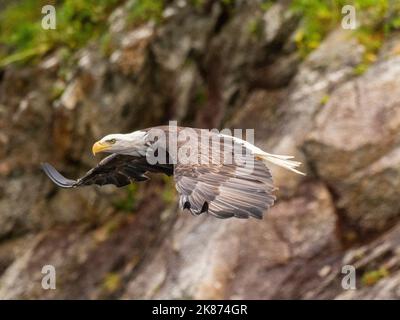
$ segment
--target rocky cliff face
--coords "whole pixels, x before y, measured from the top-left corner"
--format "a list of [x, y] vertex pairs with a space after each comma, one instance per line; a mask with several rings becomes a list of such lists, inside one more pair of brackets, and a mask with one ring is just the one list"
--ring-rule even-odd
[[[358, 75], [353, 71], [363, 60], [366, 49], [348, 30], [338, 29], [331, 32], [317, 49], [304, 59], [297, 50], [294, 35], [302, 18], [290, 12], [284, 0], [263, 11], [256, 1], [237, 1], [232, 7], [229, 2], [207, 1], [202, 6], [193, 6], [177, 0], [167, 7], [162, 24], [144, 23], [134, 27], [126, 23], [126, 7], [120, 6], [109, 16], [110, 49], [105, 53], [95, 41], [77, 52], [67, 62], [57, 50], [45, 56], [38, 65], [21, 67], [9, 65], [1, 71], [0, 92], [0, 298], [161, 298], [228, 299], [337, 298], [400, 298], [399, 212], [400, 151], [398, 147], [400, 128], [400, 78], [399, 35], [393, 34], [387, 38], [376, 60], [365, 73]], [[79, 176], [97, 162], [89, 153], [93, 141], [110, 132], [124, 132], [166, 123], [171, 119], [177, 119], [180, 125], [200, 127], [255, 128], [257, 145], [271, 152], [294, 155], [306, 164], [307, 177], [301, 177], [275, 167], [271, 168], [278, 188], [278, 202], [262, 221], [220, 220], [206, 216], [194, 217], [178, 211], [172, 180], [154, 176], [150, 182], [125, 189], [89, 187], [77, 190], [59, 190], [39, 171], [39, 162], [49, 161], [71, 176]], [[52, 264], [57, 270], [57, 290], [42, 290], [42, 266]], [[357, 269], [357, 290], [342, 289], [342, 266], [349, 264]]]

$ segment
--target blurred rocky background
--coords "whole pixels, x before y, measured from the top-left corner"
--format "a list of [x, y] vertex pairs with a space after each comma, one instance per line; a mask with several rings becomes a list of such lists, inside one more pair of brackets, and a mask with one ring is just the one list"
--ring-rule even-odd
[[[291, 1], [231, 0], [127, 0], [80, 1], [2, 0], [0, 9], [0, 298], [147, 299], [288, 299], [398, 299], [400, 294], [400, 12], [398, 2], [388, 0], [350, 1], [295, 0]], [[207, 128], [255, 128], [257, 145], [271, 152], [294, 155], [304, 162], [305, 178], [271, 166], [279, 190], [277, 203], [262, 221], [233, 219], [219, 220], [205, 215], [194, 217], [178, 210], [173, 179], [153, 175], [150, 182], [119, 189], [112, 186], [62, 190], [51, 183], [39, 169], [40, 162], [49, 161], [68, 176], [78, 177], [100, 160], [89, 152], [93, 142], [108, 133], [132, 131], [177, 119], [180, 125]], [[41, 26], [41, 7], [46, 4], [54, 5], [57, 12], [57, 30], [44, 30]], [[357, 30], [348, 30], [341, 28], [342, 8], [347, 3], [356, 7]], [[43, 265], [55, 265], [57, 276], [57, 290], [43, 290], [41, 285]], [[344, 290], [341, 285], [343, 265], [356, 267], [357, 290]]]

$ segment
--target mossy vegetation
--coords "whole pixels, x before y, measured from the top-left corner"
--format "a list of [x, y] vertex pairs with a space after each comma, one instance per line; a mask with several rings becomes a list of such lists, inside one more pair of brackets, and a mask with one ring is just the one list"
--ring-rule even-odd
[[[133, 0], [129, 1], [117, 0], [22, 0], [10, 3], [0, 13], [0, 68], [12, 63], [25, 62], [42, 55], [57, 47], [64, 47], [72, 51], [77, 49], [88, 43], [92, 39], [100, 39], [101, 48], [105, 54], [109, 53], [109, 40], [107, 20], [112, 10], [121, 4], [128, 3], [127, 23], [133, 26], [152, 20], [157, 23], [162, 22], [162, 14], [165, 8], [166, 0]], [[44, 5], [53, 5], [56, 10], [56, 29], [44, 30], [40, 24], [44, 16], [41, 11]], [[203, 4], [203, 0], [192, 1], [192, 5], [199, 6]], [[220, 0], [225, 5], [231, 5], [235, 0]]]
[[162, 193], [162, 198], [165, 204], [168, 205], [175, 202], [177, 193], [175, 186], [175, 181], [173, 177], [171, 176], [163, 176], [164, 184], [163, 190]]
[[297, 14], [302, 16], [301, 26], [295, 36], [295, 41], [299, 50], [304, 57], [313, 50], [318, 47], [324, 37], [338, 22], [339, 8], [333, 8], [335, 1], [313, 0], [294, 0], [291, 5], [291, 9]]
[[126, 192], [126, 196], [114, 202], [114, 207], [118, 210], [126, 212], [133, 212], [136, 206], [137, 200], [136, 198], [138, 187], [136, 183], [131, 184], [125, 188]]
[[320, 101], [321, 105], [326, 105], [328, 102], [330, 98], [331, 97], [327, 94], [325, 94], [321, 99]]
[[122, 280], [120, 275], [117, 273], [112, 272], [106, 274], [103, 280], [103, 284], [102, 285], [104, 290], [105, 290], [110, 294], [114, 293], [115, 292], [120, 288], [122, 284]]
[[273, 4], [276, 0], [262, 0], [260, 6], [261, 10], [263, 11], [267, 11]]
[[389, 275], [389, 271], [385, 268], [383, 267], [376, 270], [372, 270], [364, 273], [362, 277], [362, 281], [363, 285], [367, 286], [371, 286], [378, 282], [380, 280], [388, 276]]
[[196, 92], [194, 96], [194, 101], [196, 106], [203, 106], [208, 100], [208, 92], [205, 86], [203, 85], [198, 87]]
[[[0, 42], [2, 45], [0, 48], [0, 67], [11, 63], [22, 62], [34, 57], [39, 56], [55, 48], [61, 46], [73, 50], [86, 44], [90, 39], [98, 37], [102, 35], [106, 32], [107, 25], [106, 21], [111, 10], [122, 1], [118, 0], [88, 0], [84, 1], [76, 0], [66, 0], [62, 1], [48, 0], [21, 0], [7, 6], [0, 14]], [[41, 11], [43, 6], [48, 4], [53, 5], [56, 10], [56, 29], [43, 29], [41, 23], [44, 16]]]
[[[109, 50], [109, 37], [107, 33], [107, 18], [114, 8], [126, 1], [120, 0], [88, 0], [84, 1], [76, 0], [23, 0], [15, 2], [10, 2], [0, 14], [0, 67], [12, 63], [23, 62], [44, 54], [53, 49], [61, 46], [70, 50], [74, 50], [88, 43], [91, 39], [100, 38], [101, 46], [106, 54]], [[340, 23], [342, 16], [341, 9], [345, 4], [355, 5], [359, 27], [353, 32], [367, 49], [362, 63], [354, 71], [359, 74], [366, 70], [369, 64], [374, 61], [374, 56], [380, 47], [383, 38], [394, 30], [400, 29], [400, 2], [385, 0], [337, 0], [333, 1], [319, 0], [293, 0], [290, 9], [302, 16], [301, 26], [294, 37], [301, 55], [305, 56], [313, 50], [317, 48], [327, 33]], [[157, 23], [162, 21], [162, 14], [165, 8], [166, 0], [132, 0], [129, 7], [128, 22], [134, 25], [152, 20]], [[53, 30], [45, 30], [41, 27], [42, 7], [47, 4], [54, 5], [56, 9], [57, 28]], [[260, 2], [260, 8], [265, 11], [269, 9], [274, 1], [266, 0]], [[256, 21], [248, 26], [250, 32], [257, 34], [259, 27]], [[194, 6], [202, 6], [204, 0], [192, 0], [188, 3]], [[224, 6], [233, 6], [235, 0], [220, 0]]]
[[[93, 39], [99, 40], [104, 54], [108, 53], [110, 40], [107, 31], [108, 26], [107, 20], [112, 10], [126, 1], [120, 0], [65, 0], [61, 1], [51, 0], [23, 0], [9, 4], [0, 14], [0, 67], [13, 63], [24, 62], [44, 54], [53, 49], [61, 47], [73, 51], [85, 45]], [[164, 0], [142, 0], [140, 1], [132, 1], [128, 16], [128, 23], [138, 24], [150, 20], [160, 21], [164, 7]], [[53, 5], [56, 10], [56, 29], [46, 30], [42, 28], [41, 21], [44, 16], [41, 11], [44, 5]]]
[[360, 75], [364, 73], [368, 68], [377, 58], [377, 54], [382, 45], [384, 37], [384, 34], [380, 32], [374, 32], [362, 30], [359, 30], [356, 34], [359, 42], [364, 46], [365, 50], [361, 62], [355, 67], [354, 72], [356, 75]]
[[298, 48], [303, 56], [307, 55], [313, 50], [319, 46], [326, 34], [338, 25], [341, 21], [343, 17], [341, 10], [344, 5], [353, 5], [356, 10], [356, 15], [357, 27], [354, 31], [350, 30], [366, 48], [363, 62], [355, 70], [356, 73], [361, 73], [366, 70], [369, 64], [375, 60], [375, 56], [381, 45], [383, 38], [392, 31], [400, 28], [400, 4], [396, 4], [388, 0], [338, 0], [334, 1], [318, 0], [294, 0], [291, 5], [291, 9], [298, 14], [302, 16], [301, 26], [294, 37]]
[[138, 24], [151, 20], [157, 23], [161, 22], [162, 18], [162, 14], [165, 6], [165, 0], [141, 0], [139, 1], [133, 1], [129, 13], [128, 18], [128, 22]]
[[254, 18], [248, 22], [247, 28], [249, 33], [256, 39], [260, 39], [262, 37], [263, 31], [263, 23], [261, 18]]

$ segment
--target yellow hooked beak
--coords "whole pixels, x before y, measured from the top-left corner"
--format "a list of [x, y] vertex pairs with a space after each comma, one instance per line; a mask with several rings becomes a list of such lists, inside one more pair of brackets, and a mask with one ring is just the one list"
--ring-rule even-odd
[[94, 144], [92, 148], [93, 155], [97, 155], [95, 154], [98, 153], [108, 149], [112, 146], [111, 145], [105, 142], [101, 142], [99, 141], [95, 143]]

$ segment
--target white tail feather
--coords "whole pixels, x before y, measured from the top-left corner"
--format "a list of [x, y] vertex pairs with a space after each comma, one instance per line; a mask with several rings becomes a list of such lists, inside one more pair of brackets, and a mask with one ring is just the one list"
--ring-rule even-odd
[[301, 162], [292, 160], [288, 160], [294, 158], [294, 156], [279, 155], [275, 154], [270, 154], [264, 151], [252, 144], [244, 140], [238, 138], [225, 135], [221, 134], [222, 137], [227, 137], [232, 138], [235, 143], [241, 144], [250, 150], [257, 157], [261, 159], [267, 166], [267, 162], [269, 162], [279, 166], [287, 169], [301, 175], [305, 175], [306, 174], [294, 168], [301, 166]]
[[263, 154], [256, 154], [264, 163], [269, 162], [281, 167], [285, 168], [298, 174], [304, 175], [306, 174], [296, 169], [295, 168], [299, 167], [302, 163], [298, 161], [288, 160], [294, 158], [293, 156], [278, 155], [266, 153], [267, 152], [263, 152]]

